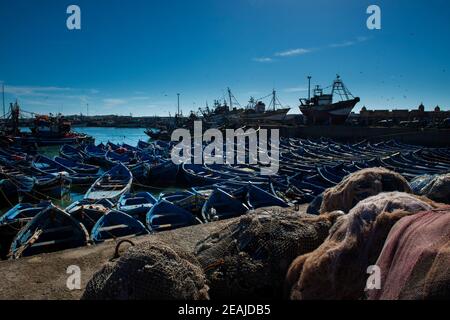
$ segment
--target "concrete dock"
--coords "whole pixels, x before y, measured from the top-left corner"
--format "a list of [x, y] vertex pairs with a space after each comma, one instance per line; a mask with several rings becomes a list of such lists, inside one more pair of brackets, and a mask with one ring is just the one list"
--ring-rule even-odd
[[[115, 242], [80, 248], [25, 258], [18, 260], [0, 261], [0, 300], [78, 300], [82, 296], [85, 286], [95, 272], [99, 270], [104, 264], [113, 257], [116, 246]], [[224, 225], [228, 220], [189, 227], [131, 239], [135, 244], [153, 238], [170, 244], [174, 243], [191, 252], [194, 250], [196, 243]], [[79, 267], [81, 271], [81, 290], [68, 290], [67, 281], [70, 274], [66, 274], [68, 267], [73, 265]], [[122, 244], [121, 250], [126, 249], [127, 244]]]

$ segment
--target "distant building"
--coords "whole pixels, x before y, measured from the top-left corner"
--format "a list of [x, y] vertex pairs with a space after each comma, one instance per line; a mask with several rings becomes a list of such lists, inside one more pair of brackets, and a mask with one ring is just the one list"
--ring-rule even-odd
[[441, 107], [436, 106], [433, 111], [425, 111], [425, 107], [422, 103], [417, 109], [409, 110], [405, 109], [383, 110], [369, 110], [364, 106], [361, 110], [358, 117], [355, 117], [360, 124], [365, 125], [375, 125], [387, 122], [394, 125], [399, 125], [404, 124], [407, 122], [418, 122], [425, 125], [436, 125], [442, 123], [445, 119], [450, 118], [450, 111], [441, 111]]

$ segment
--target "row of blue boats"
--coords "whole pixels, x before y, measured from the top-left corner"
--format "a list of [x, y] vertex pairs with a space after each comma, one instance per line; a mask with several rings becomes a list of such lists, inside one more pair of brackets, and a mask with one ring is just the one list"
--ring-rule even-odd
[[[28, 256], [157, 232], [239, 216], [253, 209], [274, 206], [287, 207], [311, 202], [309, 213], [318, 213], [315, 209], [324, 190], [337, 184], [348, 174], [368, 167], [384, 167], [399, 172], [412, 182], [422, 177], [450, 172], [450, 149], [426, 148], [389, 141], [378, 143], [363, 142], [352, 144], [339, 143], [325, 139], [316, 140], [292, 139], [281, 139], [279, 147], [279, 174], [275, 176], [261, 176], [261, 165], [201, 165], [185, 163], [177, 166], [170, 159], [171, 143], [160, 141], [147, 142], [141, 141], [135, 146], [111, 143], [96, 145], [62, 146], [57, 157], [51, 158], [41, 154], [30, 154], [14, 148], [4, 148], [0, 150], [0, 205], [7, 210], [0, 218], [0, 257], [4, 259]], [[64, 208], [56, 207], [52, 201], [75, 189], [84, 193], [84, 198]], [[176, 187], [176, 191], [155, 194], [153, 188], [161, 188]]]

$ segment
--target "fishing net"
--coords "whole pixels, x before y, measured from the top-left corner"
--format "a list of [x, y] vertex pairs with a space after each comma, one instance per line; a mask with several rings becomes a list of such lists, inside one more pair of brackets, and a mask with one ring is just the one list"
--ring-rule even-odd
[[419, 189], [417, 190], [417, 194], [425, 196], [435, 201], [443, 203], [450, 204], [450, 174], [446, 174], [442, 175], [433, 176], [432, 179], [427, 180], [427, 183]]
[[450, 293], [450, 207], [445, 210], [438, 210], [420, 213], [413, 216], [404, 218], [395, 225], [389, 234], [382, 252], [376, 264], [381, 269], [381, 290], [369, 290], [367, 294], [369, 299], [380, 299], [384, 300], [401, 299], [421, 300], [426, 299], [449, 299]]
[[375, 263], [383, 247], [386, 238], [392, 226], [400, 219], [407, 215], [432, 209], [433, 205], [407, 193], [392, 192], [380, 194], [362, 201], [347, 214], [339, 219], [330, 231], [330, 235], [318, 249], [304, 256], [297, 258], [292, 264], [287, 275], [287, 287], [291, 289], [290, 294], [291, 299], [359, 299], [363, 295], [367, 277], [367, 268]]
[[209, 282], [210, 289], [209, 294], [212, 299], [225, 299], [229, 298], [244, 299], [254, 298], [263, 299], [276, 299], [281, 297], [286, 272], [293, 259], [299, 255], [312, 251], [320, 245], [327, 236], [330, 228], [338, 217], [344, 214], [342, 212], [329, 214], [318, 217], [299, 213], [292, 210], [274, 207], [257, 210], [231, 222], [219, 230], [197, 244], [196, 255], [204, 269]]
[[92, 277], [87, 286], [82, 298], [88, 300], [197, 300], [208, 299], [208, 289], [204, 274], [195, 257], [180, 248], [157, 241], [146, 241], [135, 246], [126, 251], [124, 255], [116, 260], [108, 263]]
[[367, 168], [350, 175], [334, 187], [327, 189], [324, 193], [320, 213], [330, 212], [337, 210], [341, 210], [347, 213], [357, 204], [362, 200], [380, 193], [397, 191], [411, 193], [411, 190], [406, 179], [399, 174], [383, 168]]

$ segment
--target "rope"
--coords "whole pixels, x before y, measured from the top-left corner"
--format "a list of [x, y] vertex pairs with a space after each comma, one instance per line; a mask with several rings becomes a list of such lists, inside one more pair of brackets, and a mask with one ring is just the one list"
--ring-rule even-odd
[[116, 259], [120, 258], [120, 246], [124, 243], [128, 243], [132, 246], [135, 246], [134, 242], [128, 239], [126, 239], [118, 242], [116, 246], [114, 255], [111, 261]]

